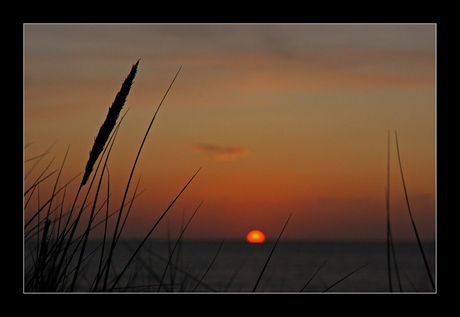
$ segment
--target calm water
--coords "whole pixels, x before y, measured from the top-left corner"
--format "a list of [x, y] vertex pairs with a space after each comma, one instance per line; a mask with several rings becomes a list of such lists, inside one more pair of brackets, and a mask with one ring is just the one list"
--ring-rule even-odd
[[[331, 288], [329, 292], [389, 292], [386, 247], [386, 242], [287, 242], [280, 241], [274, 252], [257, 288], [257, 292], [299, 292], [326, 260], [322, 268], [305, 288], [303, 292], [321, 292], [363, 265], [367, 265]], [[244, 241], [225, 241], [212, 266], [210, 266], [222, 241], [183, 241], [175, 252], [168, 270], [164, 276], [162, 291], [211, 292], [251, 292], [275, 243], [270, 241], [262, 244], [251, 244]], [[149, 241], [138, 255], [121, 283], [122, 287], [128, 285], [127, 292], [153, 292], [158, 290], [158, 285], [169, 258], [170, 248], [167, 241]], [[431, 292], [431, 287], [417, 243], [396, 243], [395, 249], [402, 287], [404, 292]], [[115, 254], [115, 271], [120, 272], [139, 242], [133, 241], [123, 241]], [[96, 250], [85, 268], [84, 277], [80, 284], [80, 290], [88, 289], [89, 282], [94, 278], [99, 257]], [[434, 276], [434, 243], [423, 245], [430, 267]], [[395, 274], [393, 274], [393, 290], [399, 290]], [[93, 240], [88, 247], [91, 251], [99, 244]]]

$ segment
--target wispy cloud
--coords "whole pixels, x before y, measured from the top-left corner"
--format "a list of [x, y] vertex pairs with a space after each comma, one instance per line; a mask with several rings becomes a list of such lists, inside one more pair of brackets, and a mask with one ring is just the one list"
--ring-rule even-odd
[[195, 144], [192, 149], [200, 153], [209, 161], [230, 161], [235, 160], [239, 157], [249, 154], [249, 150], [244, 148], [238, 147], [226, 147], [217, 145], [205, 144]]

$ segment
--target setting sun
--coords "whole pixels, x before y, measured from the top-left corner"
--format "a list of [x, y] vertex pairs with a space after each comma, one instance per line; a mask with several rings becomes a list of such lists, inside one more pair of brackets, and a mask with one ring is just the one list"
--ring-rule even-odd
[[255, 243], [261, 243], [265, 241], [265, 236], [261, 231], [257, 230], [252, 230], [254, 231], [249, 232], [246, 238], [248, 242]]

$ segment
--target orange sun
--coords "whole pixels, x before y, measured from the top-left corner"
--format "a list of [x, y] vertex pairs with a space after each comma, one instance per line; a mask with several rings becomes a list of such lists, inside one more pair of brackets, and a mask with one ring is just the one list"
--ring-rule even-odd
[[265, 241], [265, 236], [261, 231], [257, 230], [252, 230], [254, 231], [249, 232], [246, 238], [248, 242], [253, 243], [261, 243]]

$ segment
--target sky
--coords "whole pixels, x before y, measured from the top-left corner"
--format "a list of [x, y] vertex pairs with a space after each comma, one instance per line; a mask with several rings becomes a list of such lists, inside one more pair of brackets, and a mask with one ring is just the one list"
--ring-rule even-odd
[[[140, 59], [138, 71], [124, 108], [129, 110], [122, 124], [109, 160], [111, 205], [119, 206], [140, 143], [157, 107], [178, 69], [182, 68], [153, 125], [136, 168], [130, 197], [140, 176], [139, 191], [145, 190], [135, 201], [125, 231], [126, 237], [143, 237], [196, 171], [203, 167], [151, 237], [178, 236], [182, 225], [203, 200], [205, 200], [183, 237], [191, 239], [244, 239], [249, 231], [258, 229], [263, 232], [268, 240], [276, 239], [290, 213], [292, 217], [283, 234], [283, 239], [361, 239], [384, 240], [386, 236], [387, 135], [391, 130], [390, 201], [393, 238], [404, 240], [415, 240], [406, 206], [396, 153], [394, 130], [397, 130], [405, 180], [414, 219], [422, 239], [433, 239], [435, 235], [436, 80], [436, 25], [266, 24], [198, 24], [46, 25], [24, 24], [24, 159], [49, 152], [32, 170], [37, 159], [24, 164], [25, 186], [32, 184], [54, 157], [49, 171], [59, 168], [69, 144], [70, 148], [61, 178], [62, 185], [83, 171], [96, 135], [123, 81], [136, 61]], [[52, 190], [57, 173], [39, 187], [41, 201]], [[25, 219], [39, 203], [37, 195], [26, 211]], [[65, 195], [74, 195], [81, 180], [76, 180]], [[70, 209], [72, 199], [66, 199], [64, 205]]]

